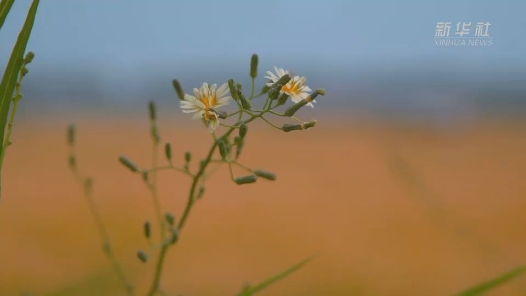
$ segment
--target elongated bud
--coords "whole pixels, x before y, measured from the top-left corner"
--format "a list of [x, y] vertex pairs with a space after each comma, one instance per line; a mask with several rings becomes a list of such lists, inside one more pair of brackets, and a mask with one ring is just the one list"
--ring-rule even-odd
[[76, 165], [77, 163], [75, 155], [71, 154], [68, 159], [68, 161], [70, 168], [74, 170], [75, 168], [76, 170]]
[[237, 91], [237, 97], [238, 97], [241, 104], [244, 109], [249, 110], [251, 109], [251, 105], [250, 103], [245, 97], [240, 88]]
[[24, 67], [21, 68], [21, 75], [24, 76], [29, 72], [28, 68], [24, 66]]
[[236, 158], [237, 160], [242, 152], [244, 145], [244, 138], [240, 138], [240, 136], [236, 146]]
[[285, 74], [277, 81], [270, 87], [273, 88], [274, 88], [278, 86], [278, 85], [282, 85], [283, 86], [287, 84], [291, 79], [291, 78], [289, 74]]
[[189, 163], [191, 161], [192, 155], [190, 152], [186, 152], [185, 155], [185, 159], [186, 163]]
[[143, 181], [148, 182], [149, 178], [149, 173], [147, 171], [143, 171], [141, 174]]
[[231, 95], [234, 100], [238, 101], [239, 99], [237, 95], [237, 90], [235, 85], [235, 81], [233, 79], [229, 79], [228, 82], [228, 84], [230, 92]]
[[303, 124], [285, 124], [281, 127], [284, 132], [288, 132], [296, 130], [303, 130], [311, 128], [315, 126], [317, 122], [317, 121], [314, 120], [314, 121], [302, 123]]
[[282, 85], [278, 85], [275, 87], [270, 88], [268, 95], [271, 100], [275, 100], [278, 99], [280, 93], [282, 88]]
[[245, 138], [246, 135], [248, 130], [248, 126], [246, 124], [242, 124], [239, 129], [239, 135], [241, 138]]
[[254, 173], [257, 176], [268, 180], [272, 180], [272, 181], [276, 180], [276, 175], [273, 173], [262, 170], [255, 170]]
[[177, 79], [174, 79], [172, 82], [174, 88], [180, 100], [184, 100], [185, 94], [181, 84], [180, 83]]
[[228, 148], [226, 142], [223, 140], [222, 140], [218, 142], [220, 154], [221, 155], [224, 160], [228, 155]]
[[278, 101], [277, 106], [281, 106], [281, 105], [285, 104], [289, 97], [290, 96], [285, 93], [282, 93], [278, 99]]
[[87, 177], [84, 181], [84, 189], [86, 193], [86, 194], [90, 195], [92, 193], [93, 189], [93, 179], [91, 177]]
[[24, 59], [24, 62], [27, 64], [31, 63], [35, 55], [34, 53], [30, 51], [30, 52], [27, 53]]
[[175, 217], [170, 213], [166, 213], [165, 215], [165, 219], [168, 224], [172, 226], [175, 224]]
[[255, 183], [257, 180], [257, 176], [255, 175], [246, 175], [248, 176], [239, 177], [234, 180], [236, 184], [240, 185], [245, 184]]
[[172, 148], [170, 143], [166, 143], [165, 146], [165, 154], [166, 158], [170, 161], [172, 160]]
[[146, 238], [150, 238], [151, 232], [150, 222], [148, 221], [147, 220], [144, 224], [144, 235]]
[[314, 100], [318, 95], [320, 95], [324, 96], [326, 93], [325, 89], [317, 89], [306, 98], [301, 100], [301, 101], [290, 107], [284, 112], [285, 115], [290, 117], [294, 115], [298, 110]]
[[223, 119], [227, 119], [228, 117], [228, 113], [224, 111], [216, 111], [216, 113], [218, 116], [218, 118]]
[[73, 146], [75, 145], [75, 139], [76, 129], [75, 125], [71, 124], [70, 126], [69, 124], [67, 131], [67, 135], [68, 145]]
[[178, 240], [179, 236], [179, 232], [178, 229], [173, 229], [171, 234], [170, 241], [171, 244], [175, 244]]
[[156, 119], [156, 109], [155, 102], [151, 101], [149, 103], [149, 114], [150, 120], [155, 121]]
[[251, 58], [251, 63], [250, 74], [251, 78], [255, 78], [257, 77], [258, 63], [258, 56], [257, 54], [253, 54]]
[[196, 197], [198, 199], [202, 198], [205, 192], [205, 187], [203, 186], [201, 186]]
[[140, 250], [137, 254], [137, 256], [139, 259], [140, 260], [144, 263], [147, 262], [148, 258], [147, 254], [145, 252], [141, 251]]
[[139, 170], [137, 165], [130, 160], [124, 156], [120, 156], [119, 159], [120, 162], [129, 169], [133, 172], [137, 172]]

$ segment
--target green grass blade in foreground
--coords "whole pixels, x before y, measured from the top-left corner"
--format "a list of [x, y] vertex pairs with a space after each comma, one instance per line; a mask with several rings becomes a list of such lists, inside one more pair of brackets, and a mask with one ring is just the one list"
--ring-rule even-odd
[[288, 269], [264, 281], [253, 287], [249, 287], [243, 291], [238, 294], [238, 296], [249, 296], [261, 291], [265, 289], [288, 276], [297, 271], [309, 262], [314, 258], [314, 256], [306, 259], [300, 262]]
[[1, 0], [0, 5], [0, 29], [1, 29], [14, 2], [14, 0]]
[[475, 296], [482, 295], [500, 286], [505, 284], [526, 272], [526, 266], [522, 266], [492, 279], [479, 284], [464, 291], [455, 296]]
[[[1, 175], [5, 155], [4, 138], [8, 114], [10, 107], [11, 101], [20, 69], [22, 65], [27, 44], [31, 33], [35, 18], [39, 2], [39, 0], [34, 0], [28, 12], [25, 22], [14, 47], [0, 84], [0, 141], [2, 141], [0, 144], [0, 173]], [[2, 0], [2, 8], [8, 4], [3, 4], [6, 0]], [[1, 178], [0, 180], [0, 199], [1, 197]]]

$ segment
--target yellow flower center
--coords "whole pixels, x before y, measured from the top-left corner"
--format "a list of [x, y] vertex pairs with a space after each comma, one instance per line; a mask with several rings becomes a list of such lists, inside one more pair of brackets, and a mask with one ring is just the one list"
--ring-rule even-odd
[[301, 91], [301, 83], [300, 83], [297, 81], [291, 80], [288, 84], [282, 87], [282, 91], [288, 93], [299, 94]]
[[215, 93], [211, 96], [211, 100], [209, 96], [203, 96], [200, 100], [206, 107], [207, 109], [210, 108], [214, 107], [217, 103], [217, 97]]

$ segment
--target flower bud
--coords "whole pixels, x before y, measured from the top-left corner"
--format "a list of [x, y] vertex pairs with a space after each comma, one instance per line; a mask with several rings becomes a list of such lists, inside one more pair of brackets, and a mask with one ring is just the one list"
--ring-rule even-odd
[[29, 72], [28, 68], [24, 66], [24, 67], [21, 68], [21, 75], [24, 76]]
[[71, 154], [69, 157], [68, 162], [71, 169], [76, 169], [76, 165], [77, 163], [75, 155]]
[[72, 124], [68, 126], [67, 135], [68, 145], [73, 146], [75, 145], [75, 137], [76, 129], [75, 125]]
[[173, 229], [171, 235], [170, 240], [170, 244], [174, 244], [178, 241], [179, 235], [179, 231], [177, 229]]
[[314, 120], [314, 121], [302, 123], [303, 124], [285, 124], [281, 127], [284, 132], [288, 132], [296, 130], [302, 130], [314, 127], [316, 125], [317, 121]]
[[30, 52], [27, 53], [24, 59], [24, 62], [27, 64], [31, 63], [35, 55], [34, 53], [30, 51]]
[[144, 224], [143, 231], [144, 229], [144, 234], [145, 238], [150, 238], [151, 232], [150, 222], [148, 221], [147, 220]]
[[236, 149], [236, 159], [238, 159], [243, 149], [244, 145], [244, 138], [239, 137], [237, 142]]
[[244, 109], [249, 110], [251, 109], [251, 105], [249, 101], [247, 100], [246, 99], [244, 95], [241, 90], [241, 88], [238, 88], [237, 92], [237, 96], [241, 104]]
[[271, 86], [271, 88], [276, 87], [279, 85], [285, 86], [291, 79], [290, 75], [289, 74], [285, 74], [275, 83]]
[[143, 171], [141, 174], [143, 181], [148, 182], [149, 178], [149, 173], [147, 171]]
[[139, 259], [140, 260], [144, 263], [147, 262], [148, 258], [147, 254], [142, 251], [139, 251], [137, 254], [137, 256]]
[[172, 226], [175, 224], [175, 217], [170, 213], [166, 213], [165, 215], [165, 219], [168, 224]]
[[240, 185], [245, 184], [255, 183], [257, 180], [257, 176], [255, 175], [246, 175], [248, 176], [239, 177], [234, 180], [236, 184]]
[[120, 156], [119, 159], [120, 162], [129, 169], [133, 172], [137, 172], [139, 170], [137, 165], [127, 158], [123, 156]]
[[233, 99], [237, 101], [240, 99], [237, 96], [237, 91], [235, 85], [235, 81], [233, 79], [229, 79], [228, 82], [230, 93]]
[[151, 101], [149, 103], [149, 116], [151, 121], [155, 121], [156, 119], [156, 109], [155, 102]]
[[273, 173], [262, 170], [255, 170], [254, 173], [256, 176], [269, 180], [273, 181], [276, 180], [276, 175]]
[[180, 100], [184, 100], [185, 94], [181, 84], [180, 83], [177, 79], [174, 79], [172, 82], [172, 83], [177, 94]]
[[253, 54], [251, 58], [251, 63], [250, 74], [251, 78], [255, 78], [257, 77], [258, 63], [258, 56], [257, 54]]
[[226, 142], [224, 140], [220, 140], [218, 144], [219, 148], [220, 154], [224, 160], [228, 155], [228, 148]]
[[188, 150], [185, 154], [185, 159], [186, 163], [189, 163], [191, 160], [192, 156], [191, 152], [188, 152]]
[[165, 146], [165, 154], [166, 158], [170, 161], [172, 160], [172, 148], [170, 143], [166, 143]]
[[239, 128], [239, 135], [241, 138], [245, 138], [246, 135], [248, 130], [248, 126], [246, 124], [242, 124]]
[[278, 85], [269, 89], [268, 97], [272, 100], [274, 100], [278, 99], [280, 93], [282, 88], [282, 85]]
[[278, 99], [278, 101], [277, 106], [281, 106], [281, 105], [285, 104], [289, 97], [290, 96], [285, 93], [282, 93]]
[[228, 113], [224, 111], [215, 111], [218, 116], [218, 118], [223, 119], [227, 119], [228, 115]]
[[298, 110], [314, 100], [318, 95], [325, 95], [325, 89], [319, 89], [317, 90], [316, 90], [306, 98], [300, 101], [294, 105], [288, 108], [284, 113], [285, 115], [290, 117], [294, 115]]

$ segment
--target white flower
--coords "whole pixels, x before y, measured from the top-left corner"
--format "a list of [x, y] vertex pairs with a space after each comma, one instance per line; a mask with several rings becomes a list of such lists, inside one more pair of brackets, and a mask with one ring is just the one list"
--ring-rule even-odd
[[[293, 76], [290, 72], [281, 68], [274, 67], [276, 74], [272, 73], [271, 71], [267, 71], [268, 76], [264, 76], [272, 81], [268, 83], [267, 82], [266, 86], [271, 86], [275, 83], [282, 77], [286, 74], [290, 74], [291, 79], [286, 85], [282, 87], [281, 93], [284, 93], [289, 96], [294, 103], [297, 103], [304, 99], [308, 97], [309, 93], [307, 93], [312, 91], [306, 84], [306, 77]], [[315, 106], [311, 103], [306, 104], [312, 108]], [[316, 102], [314, 99], [312, 102]]]
[[219, 117], [217, 112], [215, 109], [226, 105], [230, 103], [231, 98], [228, 94], [229, 90], [227, 82], [218, 88], [216, 84], [209, 86], [208, 83], [203, 83], [200, 89], [193, 88], [194, 96], [185, 93], [184, 100], [180, 101], [180, 107], [184, 113], [195, 113], [191, 120], [193, 120], [201, 118], [207, 126], [210, 133], [214, 132], [219, 125]]

